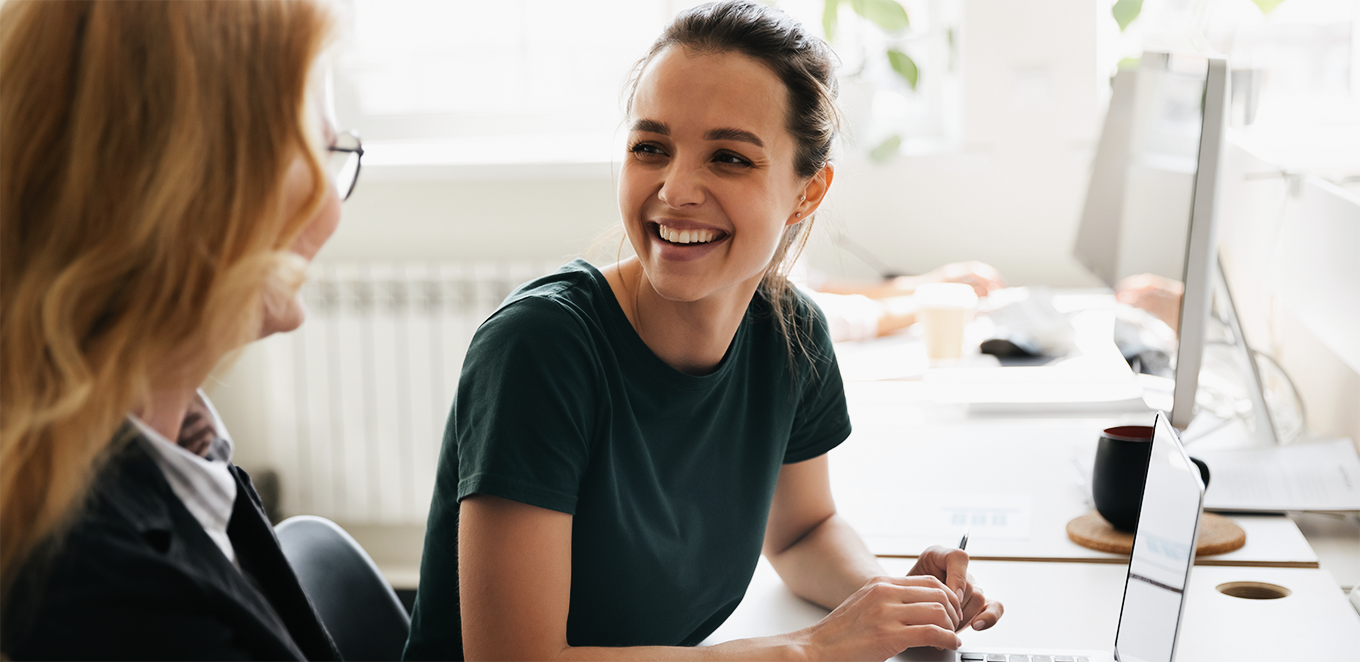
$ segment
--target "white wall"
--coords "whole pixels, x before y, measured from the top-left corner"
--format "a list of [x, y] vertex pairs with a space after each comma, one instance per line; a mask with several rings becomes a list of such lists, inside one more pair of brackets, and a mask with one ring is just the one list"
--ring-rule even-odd
[[585, 250], [602, 231], [617, 224], [618, 214], [609, 164], [490, 168], [458, 167], [365, 168], [352, 198], [346, 201], [339, 230], [318, 256], [318, 260], [413, 260], [572, 257]]
[[[1053, 0], [1017, 3], [1012, 0], [965, 0], [959, 46], [959, 133], [950, 144], [927, 153], [905, 154], [885, 164], [869, 163], [861, 148], [847, 142], [838, 161], [837, 178], [809, 256], [814, 265], [837, 275], [866, 277], [873, 273], [855, 258], [833, 248], [829, 233], [844, 231], [898, 269], [909, 272], [924, 271], [950, 261], [977, 259], [997, 265], [1011, 283], [1085, 287], [1097, 283], [1069, 256], [1109, 83], [1097, 61], [1097, 23], [1108, 18], [1102, 3], [1085, 0]], [[611, 163], [509, 166], [367, 166], [354, 196], [346, 205], [341, 229], [318, 259], [425, 259], [487, 257], [567, 258], [580, 254], [618, 218]]]
[[[1350, 436], [1360, 450], [1360, 352], [1354, 340], [1360, 311], [1360, 266], [1356, 266], [1360, 251], [1360, 200], [1333, 187], [1284, 175], [1281, 166], [1237, 144], [1248, 138], [1238, 133], [1226, 149], [1221, 193], [1220, 242], [1224, 265], [1249, 344], [1277, 358], [1300, 390], [1311, 430], [1326, 436]], [[1304, 250], [1300, 242], [1317, 248]]]

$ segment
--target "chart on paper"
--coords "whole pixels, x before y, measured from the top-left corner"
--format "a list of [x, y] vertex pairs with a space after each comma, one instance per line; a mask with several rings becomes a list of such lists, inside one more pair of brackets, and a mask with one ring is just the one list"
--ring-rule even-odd
[[857, 512], [857, 518], [850, 523], [866, 538], [937, 538], [941, 544], [953, 544], [968, 530], [971, 540], [1028, 540], [1031, 534], [1032, 495], [1021, 493], [975, 493], [955, 495], [918, 493], [906, 495], [894, 504]]

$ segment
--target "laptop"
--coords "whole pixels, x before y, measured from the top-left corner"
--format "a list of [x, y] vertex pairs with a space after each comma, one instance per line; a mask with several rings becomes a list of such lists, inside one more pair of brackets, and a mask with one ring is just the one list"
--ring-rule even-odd
[[[910, 660], [938, 660], [960, 662], [1171, 662], [1174, 658], [1185, 606], [1185, 593], [1194, 559], [1205, 488], [1197, 468], [1192, 464], [1167, 416], [1159, 411], [1156, 415], [1151, 454], [1113, 651], [1077, 651], [964, 647], [955, 652], [913, 648], [901, 657]], [[1004, 618], [997, 626], [1005, 627]]]

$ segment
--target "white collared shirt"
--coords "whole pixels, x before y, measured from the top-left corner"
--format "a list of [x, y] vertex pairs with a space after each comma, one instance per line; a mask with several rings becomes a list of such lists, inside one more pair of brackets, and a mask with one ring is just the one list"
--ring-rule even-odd
[[199, 389], [197, 396], [210, 414], [216, 433], [206, 458], [191, 452], [168, 439], [132, 414], [127, 417], [139, 430], [146, 440], [143, 444], [165, 476], [173, 491], [233, 565], [237, 565], [236, 556], [227, 532], [235, 501], [237, 484], [228, 467], [233, 453], [233, 444], [216, 410], [203, 392]]

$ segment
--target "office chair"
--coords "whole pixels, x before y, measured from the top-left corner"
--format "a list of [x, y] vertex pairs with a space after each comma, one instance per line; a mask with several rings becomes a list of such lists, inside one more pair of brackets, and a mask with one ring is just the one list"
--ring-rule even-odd
[[344, 660], [399, 660], [409, 633], [410, 620], [395, 592], [366, 552], [352, 537], [332, 521], [317, 516], [296, 516], [279, 523], [275, 529], [284, 553], [313, 602], [323, 623], [333, 638]]

